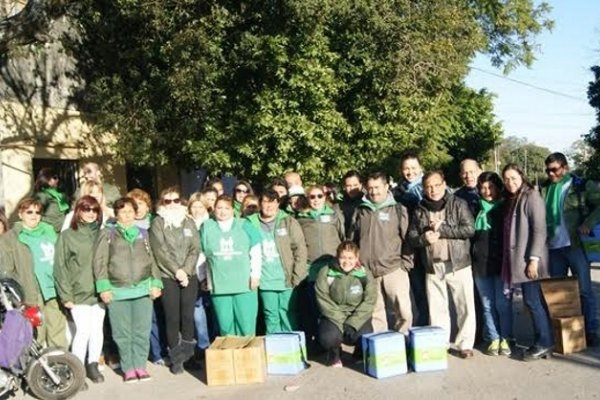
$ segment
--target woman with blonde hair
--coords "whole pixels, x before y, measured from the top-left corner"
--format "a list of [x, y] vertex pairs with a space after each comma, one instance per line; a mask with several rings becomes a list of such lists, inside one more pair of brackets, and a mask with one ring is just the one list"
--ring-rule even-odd
[[[82, 184], [79, 194], [81, 198], [88, 195], [96, 199], [101, 208], [102, 222], [103, 226], [109, 219], [114, 218], [114, 211], [107, 206], [102, 183], [94, 181], [87, 181]], [[74, 215], [74, 211], [70, 211], [65, 217], [61, 230], [62, 233], [72, 226], [72, 220]]]

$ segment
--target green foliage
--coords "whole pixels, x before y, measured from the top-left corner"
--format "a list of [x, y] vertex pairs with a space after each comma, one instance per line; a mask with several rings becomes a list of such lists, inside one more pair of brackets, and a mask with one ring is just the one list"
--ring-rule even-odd
[[600, 170], [597, 165], [600, 165], [600, 66], [594, 66], [590, 68], [594, 75], [594, 80], [589, 83], [588, 90], [588, 97], [589, 103], [596, 111], [597, 125], [591, 129], [589, 133], [584, 138], [585, 142], [592, 148], [593, 153], [584, 164], [584, 168], [586, 171], [589, 178], [600, 180]]
[[545, 166], [544, 159], [552, 152], [548, 148], [536, 145], [524, 138], [520, 138], [511, 136], [504, 139], [498, 149], [499, 156], [500, 168], [509, 163], [516, 163], [522, 168], [525, 174], [532, 183], [540, 182], [544, 181], [547, 177], [545, 173]]
[[446, 166], [465, 156], [482, 158], [499, 138], [500, 129], [493, 119], [490, 94], [468, 90], [461, 82], [476, 51], [489, 51], [497, 65], [529, 64], [532, 50], [528, 40], [544, 26], [545, 7], [533, 8], [531, 0], [495, 1], [436, 0], [421, 2], [406, 0], [367, 1], [311, 0], [204, 1], [82, 0], [71, 15], [79, 31], [69, 41], [68, 49], [77, 60], [77, 71], [83, 89], [75, 96], [100, 130], [113, 130], [119, 133], [118, 155], [135, 164], [165, 164], [171, 162], [183, 167], [202, 166], [214, 172], [228, 172], [258, 180], [276, 176], [291, 168], [301, 173], [306, 181], [336, 180], [349, 168], [365, 169], [385, 167], [399, 152], [411, 148], [420, 150], [427, 165]]

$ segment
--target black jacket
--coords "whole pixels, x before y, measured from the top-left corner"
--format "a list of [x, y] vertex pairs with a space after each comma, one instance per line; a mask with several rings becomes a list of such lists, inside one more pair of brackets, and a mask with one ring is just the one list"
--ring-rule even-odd
[[485, 277], [500, 275], [502, 263], [503, 243], [503, 213], [504, 207], [501, 205], [488, 212], [488, 220], [492, 229], [476, 231], [472, 241], [472, 249], [471, 253], [472, 257], [473, 272], [474, 276]]
[[[470, 243], [469, 239], [474, 235], [474, 221], [473, 216], [466, 202], [462, 199], [450, 194], [445, 195], [446, 203], [444, 207], [446, 213], [445, 222], [439, 227], [440, 238], [448, 241], [450, 258], [454, 271], [467, 267], [471, 265], [470, 248]], [[434, 273], [433, 268], [433, 260], [431, 254], [431, 247], [425, 239], [425, 232], [430, 230], [430, 212], [426, 207], [423, 199], [417, 207], [411, 220], [408, 235], [408, 240], [410, 244], [420, 255], [426, 268], [427, 273]]]

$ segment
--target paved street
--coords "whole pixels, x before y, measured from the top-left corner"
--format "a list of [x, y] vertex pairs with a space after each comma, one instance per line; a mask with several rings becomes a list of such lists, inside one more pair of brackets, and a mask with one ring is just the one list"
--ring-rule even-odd
[[[565, 356], [555, 355], [552, 359], [528, 363], [503, 357], [489, 357], [477, 350], [474, 359], [464, 360], [449, 356], [449, 369], [443, 372], [417, 373], [379, 380], [367, 376], [360, 371], [361, 366], [346, 360], [346, 368], [334, 369], [322, 365], [323, 360], [311, 361], [311, 368], [298, 377], [268, 377], [266, 384], [238, 386], [206, 387], [203, 370], [193, 375], [189, 373], [179, 376], [172, 376], [167, 368], [150, 365], [149, 370], [153, 377], [153, 381], [125, 385], [114, 371], [105, 370], [106, 383], [98, 385], [89, 384], [91, 388], [76, 397], [81, 400], [101, 400], [167, 399], [171, 400], [230, 399], [258, 400], [273, 399], [328, 399], [337, 400], [398, 399], [408, 395], [412, 399], [487, 399], [591, 399], [600, 398], [600, 348], [573, 355]], [[521, 327], [530, 325], [521, 323], [525, 317], [520, 308], [520, 304], [516, 304], [515, 327], [518, 341], [526, 343], [532, 332]], [[600, 297], [600, 269], [592, 271], [596, 292]], [[295, 392], [284, 391], [284, 387], [290, 383], [297, 383], [299, 387]], [[17, 398], [27, 398], [20, 393]]]

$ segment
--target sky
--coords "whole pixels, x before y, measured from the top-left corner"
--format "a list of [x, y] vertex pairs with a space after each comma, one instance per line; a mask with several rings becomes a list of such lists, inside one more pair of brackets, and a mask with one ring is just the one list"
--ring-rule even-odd
[[[552, 6], [551, 17], [555, 22], [552, 32], [544, 32], [536, 38], [540, 48], [537, 58], [531, 68], [519, 67], [505, 77], [501, 70], [494, 68], [487, 57], [479, 56], [473, 61], [471, 71], [466, 80], [467, 85], [475, 89], [485, 88], [496, 95], [494, 106], [497, 119], [503, 125], [505, 136], [518, 136], [554, 151], [566, 152], [572, 144], [596, 125], [595, 110], [587, 103], [587, 87], [593, 76], [589, 68], [593, 65], [600, 65], [600, 4], [589, 0], [545, 0]], [[530, 85], [560, 93], [554, 94], [526, 85]]]

